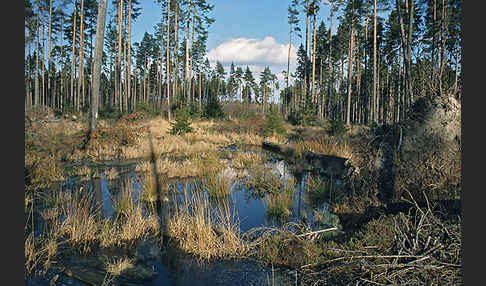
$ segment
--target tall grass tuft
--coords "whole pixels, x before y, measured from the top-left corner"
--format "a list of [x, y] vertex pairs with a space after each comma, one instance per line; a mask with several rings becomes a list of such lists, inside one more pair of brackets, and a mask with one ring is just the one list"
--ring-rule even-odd
[[208, 193], [210, 197], [220, 200], [225, 198], [231, 194], [233, 181], [231, 177], [220, 174], [214, 170], [204, 171], [204, 177], [199, 181], [200, 189], [205, 189]]
[[61, 214], [65, 219], [60, 228], [60, 233], [66, 235], [68, 239], [74, 246], [78, 246], [85, 253], [89, 252], [96, 238], [98, 227], [96, 220], [97, 211], [93, 206], [92, 202], [93, 198], [93, 194], [89, 192], [85, 192], [81, 190], [72, 192], [61, 193]]
[[208, 261], [213, 258], [234, 257], [240, 256], [246, 253], [248, 249], [239, 232], [239, 227], [232, 222], [230, 213], [227, 207], [221, 207], [216, 212], [212, 212], [208, 198], [201, 192], [196, 191], [189, 194], [185, 191], [184, 203], [180, 205], [172, 215], [169, 221], [168, 226], [169, 235], [175, 240], [180, 248], [184, 251], [192, 254], [201, 260]]
[[282, 192], [274, 194], [268, 194], [265, 199], [264, 203], [266, 210], [267, 216], [270, 218], [275, 218], [282, 219], [288, 217], [292, 214], [292, 210], [294, 203], [293, 197], [296, 190], [290, 187], [285, 187]]
[[301, 154], [305, 151], [309, 151], [314, 152], [337, 156], [345, 158], [351, 158], [352, 154], [352, 149], [349, 144], [342, 140], [338, 140], [329, 138], [322, 137], [317, 139], [309, 140], [301, 140], [296, 142], [291, 145], [291, 149], [293, 149], [295, 154]]

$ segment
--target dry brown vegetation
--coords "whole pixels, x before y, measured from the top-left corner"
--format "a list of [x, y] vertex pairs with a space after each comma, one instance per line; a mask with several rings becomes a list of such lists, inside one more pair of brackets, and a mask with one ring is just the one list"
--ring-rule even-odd
[[170, 236], [174, 238], [178, 246], [183, 250], [194, 255], [200, 259], [208, 261], [213, 258], [238, 257], [244, 256], [248, 249], [240, 234], [238, 225], [233, 222], [226, 202], [222, 202], [217, 214], [212, 213], [209, 204], [209, 199], [200, 192], [196, 191], [190, 195], [185, 191], [185, 203], [179, 207], [171, 216], [168, 227]]

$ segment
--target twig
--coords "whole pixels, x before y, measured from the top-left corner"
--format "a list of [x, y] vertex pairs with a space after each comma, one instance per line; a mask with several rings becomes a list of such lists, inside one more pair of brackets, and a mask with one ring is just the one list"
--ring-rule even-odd
[[334, 227], [326, 229], [310, 232], [298, 235], [295, 236], [300, 237], [311, 235], [312, 235], [325, 232], [330, 231], [337, 230], [337, 227]]

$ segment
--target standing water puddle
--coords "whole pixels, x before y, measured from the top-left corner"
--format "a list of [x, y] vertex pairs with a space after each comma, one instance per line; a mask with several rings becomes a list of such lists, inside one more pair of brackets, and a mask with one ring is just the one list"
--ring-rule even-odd
[[[251, 170], [243, 169], [237, 170], [229, 166], [217, 175], [232, 178], [231, 194], [226, 199], [232, 217], [239, 225], [241, 232], [245, 233], [259, 227], [278, 227], [287, 222], [294, 222], [304, 224], [311, 230], [323, 229], [330, 226], [321, 220], [317, 223], [316, 216], [333, 217], [328, 211], [326, 201], [316, 205], [311, 203], [308, 195], [307, 186], [310, 174], [306, 172], [299, 174], [294, 174], [290, 166], [282, 159], [268, 154], [261, 149], [257, 150], [244, 150], [244, 152], [259, 152], [265, 158], [263, 164], [267, 172], [264, 176], [274, 176], [284, 185], [293, 180], [295, 188], [291, 193], [291, 212], [282, 219], [268, 214], [268, 202], [274, 194], [262, 193], [255, 195], [251, 189], [247, 187], [246, 180], [251, 174]], [[158, 273], [157, 278], [143, 285], [226, 285], [229, 281], [234, 285], [248, 285], [249, 280], [255, 285], [271, 284], [272, 279], [283, 282], [288, 276], [278, 272], [272, 273], [271, 269], [260, 266], [257, 262], [247, 260], [231, 261], [224, 261], [220, 260], [204, 264], [198, 263], [194, 257], [174, 250], [158, 255], [150, 264], [152, 269]], [[134, 201], [140, 200], [143, 190], [143, 176], [135, 172], [135, 163], [128, 164], [115, 166], [111, 165], [99, 166], [91, 169], [91, 179], [82, 181], [79, 177], [70, 177], [61, 185], [62, 191], [87, 190], [93, 193], [94, 199], [99, 203], [101, 216], [113, 219], [115, 212], [115, 207], [114, 203], [123, 190], [129, 190]], [[180, 204], [188, 194], [196, 191], [196, 179], [176, 179], [169, 182], [173, 194], [171, 204]], [[108, 168], [115, 168], [117, 175], [106, 175]], [[217, 209], [217, 202], [212, 202], [211, 208]], [[116, 177], [111, 179], [107, 177]]]

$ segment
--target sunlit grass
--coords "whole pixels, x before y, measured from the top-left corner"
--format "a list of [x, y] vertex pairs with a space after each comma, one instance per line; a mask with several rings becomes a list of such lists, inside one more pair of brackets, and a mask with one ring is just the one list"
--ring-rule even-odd
[[231, 193], [232, 189], [233, 179], [230, 177], [223, 174], [219, 174], [217, 171], [213, 170], [203, 172], [203, 177], [199, 181], [199, 185], [200, 189], [206, 190], [211, 198], [219, 199], [223, 199], [227, 197]]
[[264, 204], [266, 209], [266, 213], [269, 218], [284, 218], [288, 217], [292, 214], [292, 210], [294, 203], [293, 197], [295, 190], [291, 187], [286, 187], [282, 192], [275, 194], [268, 194], [265, 199]]
[[239, 227], [232, 222], [229, 211], [226, 206], [220, 207], [216, 213], [211, 212], [209, 200], [202, 192], [197, 191], [189, 194], [185, 190], [185, 199], [183, 204], [178, 206], [178, 208], [172, 215], [168, 223], [169, 236], [175, 239], [180, 248], [184, 251], [192, 254], [202, 260], [208, 261], [213, 258], [232, 257], [242, 256], [248, 249], [241, 237], [239, 231]]
[[322, 153], [326, 155], [332, 155], [341, 157], [346, 158], [351, 158], [352, 154], [352, 148], [346, 142], [342, 141], [338, 141], [334, 139], [321, 137], [310, 140], [300, 140], [296, 142], [291, 144], [291, 149], [293, 149], [296, 154], [301, 154], [305, 151], [309, 151], [318, 153]]

